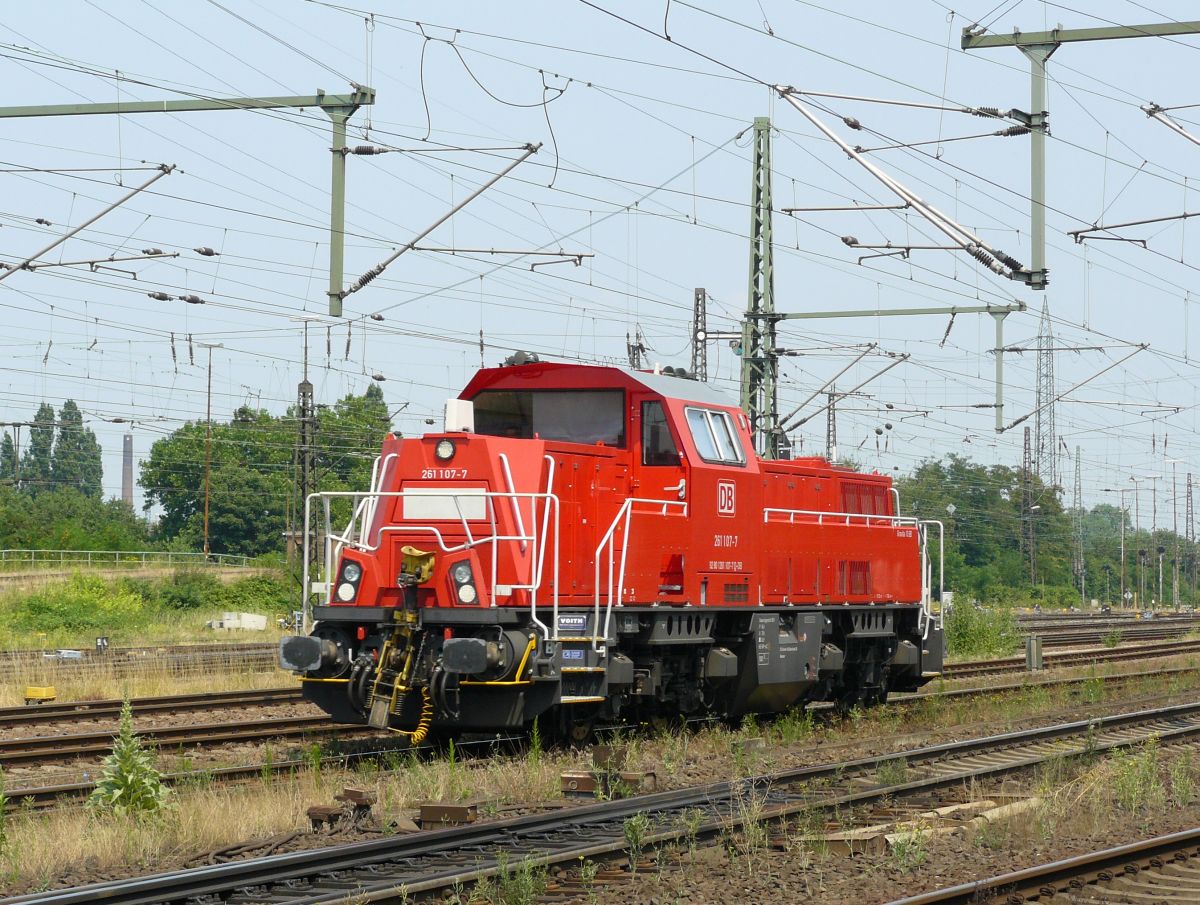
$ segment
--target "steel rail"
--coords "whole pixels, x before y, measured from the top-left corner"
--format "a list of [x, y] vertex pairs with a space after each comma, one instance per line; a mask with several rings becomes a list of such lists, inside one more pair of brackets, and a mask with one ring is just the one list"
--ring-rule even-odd
[[[687, 833], [678, 816], [689, 807], [700, 811], [703, 821], [699, 832], [711, 834], [740, 826], [738, 803], [750, 796], [763, 796], [763, 819], [781, 819], [815, 807], [827, 809], [866, 805], [1023, 770], [1064, 754], [1104, 751], [1137, 745], [1153, 734], [1164, 743], [1200, 737], [1200, 703], [1191, 703], [931, 746], [898, 755], [907, 762], [927, 765], [925, 779], [900, 784], [854, 789], [840, 794], [814, 786], [821, 780], [858, 777], [893, 757], [860, 759], [582, 806], [572, 809], [268, 857], [4, 899], [3, 905], [78, 905], [100, 901], [116, 905], [200, 902], [205, 895], [229, 903], [267, 902], [314, 905], [328, 903], [393, 901], [471, 881], [499, 872], [501, 859], [510, 865], [526, 859], [534, 865], [568, 862], [625, 849], [624, 820], [641, 813], [650, 818], [649, 843], [678, 838]], [[1073, 736], [1084, 737], [1084, 746], [1054, 745]]]
[[[340, 730], [366, 730], [365, 726], [340, 724], [331, 721], [327, 715], [290, 717], [240, 722], [227, 722], [156, 728], [140, 733], [144, 742], [150, 745], [173, 746], [209, 745], [296, 736], [311, 733], [328, 733]], [[112, 750], [113, 731], [0, 739], [0, 766], [23, 763], [72, 760], [93, 755], [106, 754]]]
[[[1200, 652], [1200, 638], [1139, 646], [1050, 653], [1044, 656], [1044, 664], [1047, 669], [1057, 667], [1150, 658], [1156, 658]], [[953, 662], [945, 665], [943, 672], [945, 679], [993, 674], [1025, 672], [1027, 668], [1024, 657], [1010, 657], [990, 660]]]
[[[215, 709], [290, 704], [302, 701], [301, 689], [297, 686], [262, 689], [198, 693], [137, 698], [130, 701], [134, 715], [202, 709]], [[0, 708], [0, 725], [28, 725], [67, 720], [88, 720], [120, 716], [124, 701], [117, 699], [103, 700], [79, 700]]]
[[[1200, 894], [1195, 868], [1190, 868], [1190, 889], [1179, 888], [1180, 877], [1167, 870], [1170, 861], [1180, 862], [1200, 857], [1200, 828], [1195, 828], [1044, 864], [892, 901], [886, 905], [969, 905], [990, 899], [989, 893], [1002, 893], [1011, 897], [1004, 901], [1054, 901], [1060, 895], [1072, 898], [1094, 894], [1088, 901], [1126, 901], [1119, 890], [1113, 890], [1111, 900], [1102, 884], [1119, 879], [1136, 882], [1145, 886], [1144, 891], [1132, 897], [1139, 901], [1196, 901]], [[1173, 885], [1155, 890], [1155, 880], [1168, 881]]]

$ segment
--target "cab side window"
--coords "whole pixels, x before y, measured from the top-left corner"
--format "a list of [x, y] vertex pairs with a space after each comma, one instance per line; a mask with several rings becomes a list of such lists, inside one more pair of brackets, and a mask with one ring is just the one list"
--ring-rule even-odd
[[642, 403], [641, 417], [642, 428], [642, 464], [650, 466], [680, 465], [680, 454], [672, 436], [662, 404], [656, 400]]

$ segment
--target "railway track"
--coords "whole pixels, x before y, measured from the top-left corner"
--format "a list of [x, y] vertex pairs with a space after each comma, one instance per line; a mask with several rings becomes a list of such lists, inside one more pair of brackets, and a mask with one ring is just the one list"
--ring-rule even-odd
[[[343, 730], [364, 731], [364, 726], [332, 723], [327, 715], [321, 714], [235, 722], [224, 722], [157, 728], [138, 733], [148, 745], [171, 748], [234, 743], [246, 743], [316, 734], [326, 735]], [[0, 768], [18, 764], [62, 762], [105, 755], [112, 749], [112, 729], [103, 731], [0, 739]]]
[[[251, 690], [244, 690], [147, 697], [132, 700], [131, 705], [136, 716], [158, 713], [172, 713], [195, 710], [214, 710], [299, 703], [302, 699], [299, 686]], [[54, 702], [32, 706], [20, 706], [0, 708], [0, 726], [27, 726], [71, 720], [87, 720], [119, 717], [123, 703], [120, 699], [109, 700]]]
[[[1183, 640], [1134, 646], [1126, 646], [1045, 654], [1043, 658], [1046, 668], [1162, 657], [1192, 653], [1200, 653], [1200, 639]], [[1018, 656], [981, 661], [968, 661], [946, 664], [943, 674], [946, 678], [955, 678], [1006, 673], [1018, 673], [1026, 671], [1025, 657]]]
[[1005, 902], [1038, 902], [1042, 903], [1091, 902], [1125, 905], [1192, 903], [1200, 901], [1200, 827], [1085, 854], [893, 901], [887, 905], [969, 905], [1001, 896]]
[[[906, 752], [898, 758], [869, 758], [817, 766], [448, 829], [423, 832], [11, 898], [4, 905], [79, 905], [102, 900], [110, 905], [146, 905], [163, 902], [188, 905], [219, 901], [232, 905], [267, 902], [286, 905], [409, 901], [499, 873], [505, 866], [527, 861], [534, 865], [577, 863], [579, 859], [617, 855], [626, 849], [625, 822], [636, 815], [648, 822], [644, 837], [648, 845], [664, 844], [690, 835], [711, 836], [739, 828], [743, 820], [778, 821], [814, 811], [841, 812], [958, 787], [964, 783], [990, 780], [1040, 766], [1053, 758], [1131, 747], [1155, 735], [1161, 744], [1200, 743], [1200, 703], [1191, 703], [937, 745]], [[874, 779], [881, 763], [900, 759], [922, 778], [883, 786]], [[685, 811], [699, 814], [699, 823], [682, 820]]]

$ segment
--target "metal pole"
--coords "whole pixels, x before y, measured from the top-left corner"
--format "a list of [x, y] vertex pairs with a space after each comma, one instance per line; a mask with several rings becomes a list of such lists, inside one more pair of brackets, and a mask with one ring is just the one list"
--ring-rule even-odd
[[209, 516], [212, 426], [211, 415], [212, 347], [208, 346], [208, 352], [206, 422], [205, 468], [204, 481], [204, 509], [203, 532], [203, 550], [206, 561], [210, 551], [209, 534]]
[[1029, 46], [1020, 46], [1021, 51], [1030, 59], [1031, 79], [1030, 138], [1031, 142], [1030, 195], [1031, 207], [1031, 270], [1036, 279], [1040, 276], [1041, 282], [1032, 284], [1032, 288], [1045, 288], [1046, 252], [1045, 229], [1046, 171], [1046, 137], [1048, 129], [1045, 62], [1057, 48], [1057, 43]]
[[7, 279], [14, 272], [25, 268], [44, 254], [63, 243], [154, 183], [174, 170], [174, 165], [162, 165], [159, 172], [148, 180], [102, 210], [19, 263], [11, 265], [0, 273], [0, 281]]
[[328, 291], [329, 315], [336, 317], [342, 316], [342, 289], [344, 265], [346, 166], [345, 154], [347, 121], [356, 108], [328, 108], [327, 112], [332, 121], [332, 163], [330, 219], [330, 253]]
[[996, 346], [994, 351], [995, 359], [995, 431], [999, 433], [1004, 431], [1003, 412], [1003, 346], [1003, 325], [1007, 312], [998, 312], [992, 314], [995, 320], [995, 328]]

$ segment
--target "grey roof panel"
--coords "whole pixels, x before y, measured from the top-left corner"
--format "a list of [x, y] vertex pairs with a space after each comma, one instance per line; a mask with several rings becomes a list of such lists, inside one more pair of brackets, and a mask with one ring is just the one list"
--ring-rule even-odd
[[725, 407], [735, 407], [739, 404], [713, 388], [709, 384], [695, 380], [622, 368], [615, 368], [640, 383], [651, 391], [667, 397], [709, 405], [715, 405]]

